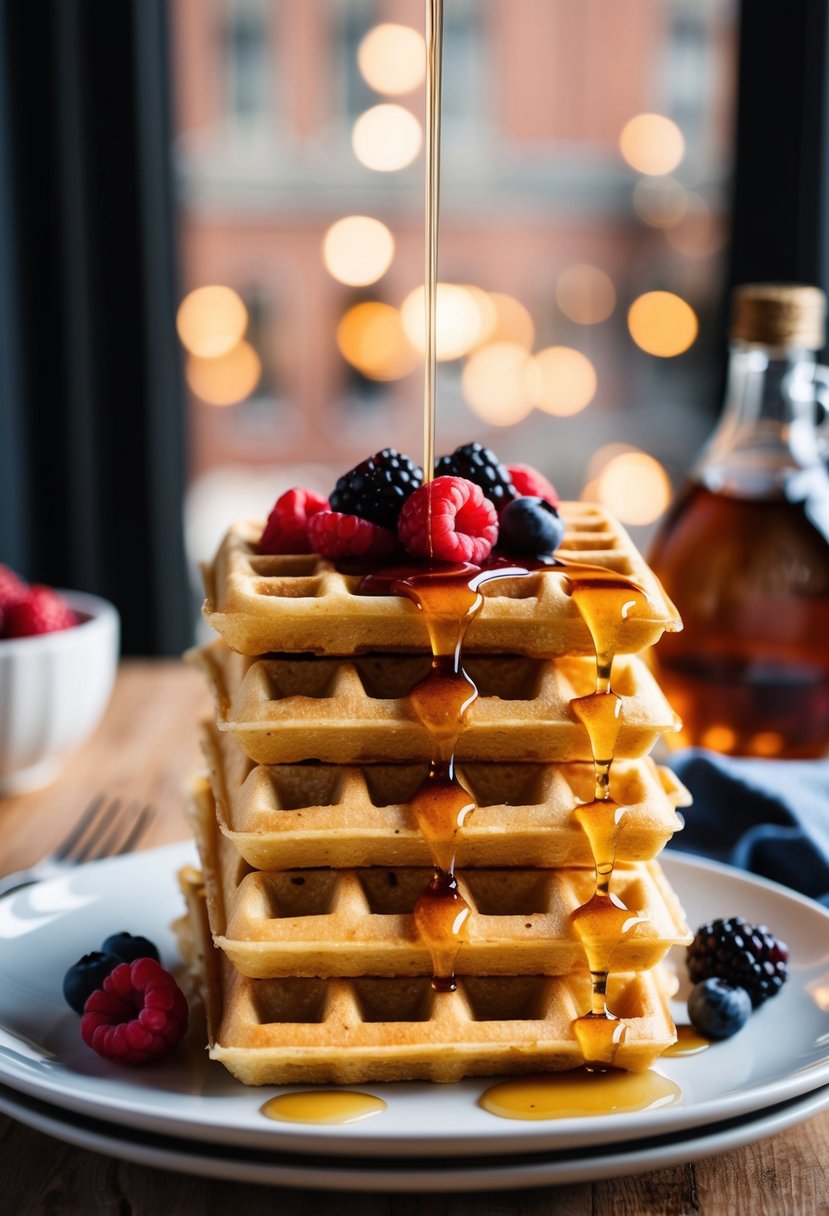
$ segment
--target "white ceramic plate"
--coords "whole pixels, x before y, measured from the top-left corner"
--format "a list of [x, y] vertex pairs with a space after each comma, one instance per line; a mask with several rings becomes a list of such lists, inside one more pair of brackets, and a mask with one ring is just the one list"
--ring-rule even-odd
[[468, 1158], [460, 1160], [389, 1158], [373, 1163], [357, 1158], [305, 1156], [269, 1151], [225, 1148], [128, 1129], [119, 1134], [110, 1124], [78, 1116], [0, 1086], [0, 1111], [36, 1129], [80, 1147], [145, 1165], [198, 1175], [244, 1182], [342, 1192], [474, 1192], [569, 1184], [611, 1178], [670, 1167], [733, 1150], [786, 1130], [829, 1107], [829, 1086], [762, 1111], [689, 1132], [612, 1145], [603, 1150], [584, 1148], [533, 1154], [504, 1156], [496, 1164]]
[[158, 1066], [130, 1071], [103, 1060], [83, 1046], [76, 1016], [62, 1003], [61, 986], [65, 968], [112, 932], [124, 929], [155, 939], [168, 966], [177, 963], [170, 922], [182, 912], [174, 871], [194, 855], [189, 842], [84, 867], [66, 876], [22, 891], [0, 902], [0, 1084], [84, 1116], [168, 1136], [190, 1137], [205, 1142], [281, 1151], [370, 1157], [488, 1155], [570, 1149], [665, 1135], [760, 1111], [829, 1083], [829, 912], [785, 889], [725, 867], [679, 855], [663, 854], [664, 864], [694, 926], [711, 917], [736, 914], [767, 923], [791, 946], [791, 977], [780, 994], [761, 1008], [740, 1034], [695, 1056], [662, 1060], [659, 1070], [680, 1084], [682, 1097], [678, 1105], [633, 1113], [539, 1122], [504, 1120], [486, 1113], [476, 1102], [488, 1083], [477, 1079], [450, 1086], [407, 1084], [360, 1087], [383, 1096], [389, 1107], [380, 1115], [355, 1124], [334, 1126], [276, 1123], [262, 1117], [259, 1106], [279, 1088], [250, 1089], [239, 1084], [195, 1045]]

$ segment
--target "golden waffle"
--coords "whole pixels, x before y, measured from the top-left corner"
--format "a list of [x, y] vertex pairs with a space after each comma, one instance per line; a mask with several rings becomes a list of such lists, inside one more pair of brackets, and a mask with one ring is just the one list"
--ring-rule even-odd
[[[298, 867], [428, 866], [432, 857], [409, 803], [427, 772], [427, 764], [344, 765], [255, 765], [228, 732], [219, 733], [211, 722], [204, 727], [202, 743], [216, 801], [219, 826], [250, 865], [263, 870]], [[572, 814], [575, 805], [593, 798], [593, 764], [466, 763], [457, 773], [477, 804], [457, 840], [458, 866], [593, 866], [593, 859], [587, 836]], [[691, 797], [672, 772], [645, 758], [637, 761], [615, 761], [611, 773], [611, 794], [625, 809], [618, 833], [617, 858], [621, 862], [653, 859], [682, 824], [674, 808], [688, 805]]]
[[[251, 758], [261, 764], [290, 763], [311, 759], [335, 763], [429, 760], [433, 745], [412, 703], [409, 693], [430, 668], [428, 656], [362, 655], [348, 660], [307, 656], [277, 656], [261, 659], [240, 656], [219, 641], [190, 653], [191, 660], [204, 669], [214, 690], [218, 728], [231, 731]], [[596, 666], [594, 658], [539, 659], [522, 656], [469, 656], [463, 664], [479, 690], [457, 744], [456, 757], [459, 761], [588, 761], [593, 759], [588, 734], [571, 709], [570, 700], [596, 691]], [[648, 753], [662, 733], [675, 730], [679, 722], [642, 660], [622, 655], [614, 663], [613, 688], [625, 701], [616, 753], [619, 759], [637, 758]]]
[[[262, 523], [244, 522], [231, 528], [212, 562], [203, 568], [206, 597], [203, 614], [232, 649], [253, 656], [274, 651], [345, 655], [374, 651], [429, 651], [429, 640], [422, 615], [410, 601], [395, 595], [375, 596], [358, 594], [363, 575], [339, 573], [332, 562], [314, 555], [261, 555], [258, 544]], [[566, 654], [593, 654], [592, 640], [558, 573], [534, 572], [524, 577], [494, 580], [482, 588], [486, 605], [469, 629], [463, 652], [519, 653], [544, 657]], [[644, 591], [652, 606], [652, 619], [629, 620], [624, 631], [621, 649], [634, 654], [657, 642], [663, 631], [679, 628], [677, 611], [620, 524], [598, 505], [564, 502], [560, 509], [568, 531], [559, 552], [566, 559], [606, 567], [632, 579]]]
[[[191, 814], [201, 857], [213, 940], [243, 974], [257, 978], [295, 977], [432, 976], [432, 956], [416, 930], [412, 909], [432, 876], [432, 868], [383, 868], [283, 870], [271, 872], [252, 870], [217, 827], [213, 799], [206, 781], [195, 788]], [[587, 966], [583, 947], [570, 928], [570, 915], [594, 894], [596, 873], [587, 869], [548, 870], [492, 869], [457, 872], [458, 887], [470, 910], [467, 932], [455, 964], [457, 975], [562, 975]], [[622, 941], [614, 953], [614, 970], [639, 971], [658, 965], [672, 945], [691, 942], [682, 911], [656, 862], [616, 868], [612, 891], [628, 909], [646, 916]]]
[[[200, 971], [207, 1013], [210, 1054], [246, 1084], [343, 1083], [414, 1080], [454, 1082], [465, 1076], [572, 1069], [585, 1062], [571, 1026], [590, 1004], [590, 982], [587, 973], [558, 978], [538, 976], [470, 977], [460, 980], [454, 993], [433, 993], [428, 977], [330, 979], [320, 978], [252, 979], [241, 975], [210, 940], [201, 876], [189, 867], [179, 875], [188, 906], [188, 918], [177, 926], [180, 948], [191, 969]], [[614, 1062], [621, 1068], [637, 1072], [650, 1067], [676, 1037], [668, 1005], [669, 977], [659, 967], [649, 972], [611, 976], [608, 992], [609, 1006], [626, 1024]]]

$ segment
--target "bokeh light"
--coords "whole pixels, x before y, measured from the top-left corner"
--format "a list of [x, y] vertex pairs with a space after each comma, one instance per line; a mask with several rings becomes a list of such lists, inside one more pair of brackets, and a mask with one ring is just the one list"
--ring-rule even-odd
[[337, 328], [336, 339], [340, 352], [346, 360], [368, 378], [384, 381], [398, 379], [412, 371], [419, 362], [419, 356], [406, 337], [398, 310], [390, 305], [377, 301], [368, 301], [352, 306], [342, 317]]
[[412, 163], [419, 153], [423, 138], [421, 126], [417, 118], [402, 106], [392, 103], [383, 103], [369, 109], [356, 119], [352, 133], [352, 146], [355, 154], [363, 165], [378, 172], [392, 172], [400, 170]]
[[500, 292], [490, 292], [489, 298], [495, 309], [495, 325], [486, 340], [508, 343], [515, 343], [530, 351], [535, 339], [535, 327], [530, 312], [520, 301], [508, 294]]
[[634, 207], [642, 220], [651, 227], [667, 229], [673, 227], [681, 221], [687, 210], [688, 204], [688, 193], [683, 185], [672, 177], [654, 178], [644, 177], [636, 184], [633, 194]]
[[524, 346], [514, 343], [492, 343], [474, 352], [466, 362], [462, 375], [462, 388], [465, 399], [473, 411], [488, 424], [506, 427], [523, 419], [532, 409], [529, 388], [528, 366], [531, 358]]
[[[436, 356], [439, 361], [447, 361], [459, 358], [468, 352], [480, 341], [490, 319], [481, 306], [477, 289], [469, 289], [459, 284], [439, 283], [437, 287], [436, 332]], [[400, 312], [404, 330], [410, 342], [422, 355], [426, 346], [425, 289], [421, 286], [409, 293], [402, 303]]]
[[395, 244], [393, 236], [387, 226], [378, 220], [368, 216], [354, 215], [342, 218], [330, 226], [324, 237], [322, 251], [323, 261], [329, 273], [340, 282], [352, 286], [361, 286], [374, 283], [386, 273], [394, 256]]
[[369, 30], [360, 43], [357, 54], [359, 68], [367, 84], [377, 92], [388, 95], [401, 95], [412, 91], [422, 84], [425, 76], [426, 62], [425, 40], [420, 32], [412, 27], [391, 23], [381, 23]]
[[639, 296], [632, 304], [628, 313], [628, 327], [634, 342], [643, 350], [652, 355], [665, 358], [676, 356], [688, 350], [695, 340], [698, 332], [698, 324], [695, 312], [682, 298], [673, 293], [662, 291], [652, 291]]
[[187, 359], [185, 372], [188, 385], [193, 393], [206, 403], [215, 406], [228, 406], [240, 403], [255, 390], [261, 378], [262, 366], [258, 354], [246, 340], [236, 342], [230, 351], [216, 357], [208, 358], [191, 355]]
[[711, 256], [722, 249], [726, 240], [726, 230], [722, 219], [716, 215], [706, 200], [696, 192], [689, 192], [686, 211], [680, 223], [666, 231], [667, 242], [676, 251], [690, 258], [702, 258]]
[[634, 450], [620, 453], [607, 462], [593, 483], [598, 500], [619, 518], [626, 525], [644, 525], [652, 523], [665, 511], [671, 500], [672, 486], [665, 469], [657, 459], [642, 451]]
[[543, 411], [558, 416], [571, 416], [583, 410], [594, 398], [597, 386], [596, 372], [590, 360], [582, 353], [572, 348], [563, 346], [552, 346], [544, 349], [533, 357], [528, 368], [529, 395], [533, 404]]
[[608, 274], [596, 266], [586, 263], [579, 263], [570, 266], [561, 273], [556, 284], [556, 300], [561, 311], [571, 320], [580, 324], [589, 325], [597, 324], [605, 320], [612, 314], [616, 301], [616, 292], [612, 281]]
[[176, 322], [180, 341], [192, 355], [209, 359], [225, 354], [237, 344], [245, 332], [248, 322], [248, 311], [240, 296], [232, 288], [222, 285], [207, 285], [189, 292], [179, 305]]
[[679, 164], [684, 156], [685, 142], [679, 127], [670, 118], [654, 113], [643, 113], [632, 118], [625, 124], [619, 139], [621, 153], [630, 166], [639, 172], [648, 175], [662, 175], [671, 173]]

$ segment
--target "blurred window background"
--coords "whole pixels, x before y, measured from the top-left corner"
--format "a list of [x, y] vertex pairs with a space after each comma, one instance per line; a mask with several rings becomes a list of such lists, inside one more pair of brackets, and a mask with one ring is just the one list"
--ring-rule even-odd
[[[598, 498], [617, 513], [643, 545], [712, 424], [720, 393], [736, 78], [737, 12], [734, 0], [579, 0], [446, 0], [438, 353], [437, 452], [479, 438], [508, 462], [534, 462], [566, 496]], [[422, 459], [424, 4], [414, 0], [170, 0], [174, 165], [180, 243], [179, 333], [187, 387], [188, 474], [186, 524], [190, 564], [208, 553], [231, 517], [266, 514], [278, 492], [298, 482], [327, 494], [339, 474], [384, 445]]]

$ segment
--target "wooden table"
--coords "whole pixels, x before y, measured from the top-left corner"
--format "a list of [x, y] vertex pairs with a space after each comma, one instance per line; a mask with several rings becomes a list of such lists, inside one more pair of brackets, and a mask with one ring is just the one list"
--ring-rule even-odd
[[[9, 1213], [157, 1216], [163, 1214], [279, 1213], [283, 1216], [381, 1216], [386, 1214], [444, 1216], [539, 1216], [553, 1212], [568, 1216], [653, 1213], [714, 1216], [748, 1213], [775, 1216], [829, 1212], [829, 1111], [787, 1132], [731, 1153], [637, 1177], [540, 1190], [454, 1196], [337, 1194], [282, 1190], [190, 1177], [123, 1162], [69, 1146], [0, 1115], [0, 1205]], [[196, 721], [210, 709], [201, 678], [177, 662], [124, 662], [107, 718], [89, 744], [69, 762], [60, 781], [45, 791], [0, 802], [3, 849], [0, 871], [5, 872], [31, 863], [48, 850], [99, 790], [153, 803], [161, 812], [142, 847], [153, 847], [188, 836], [182, 792], [187, 775], [198, 762]]]

